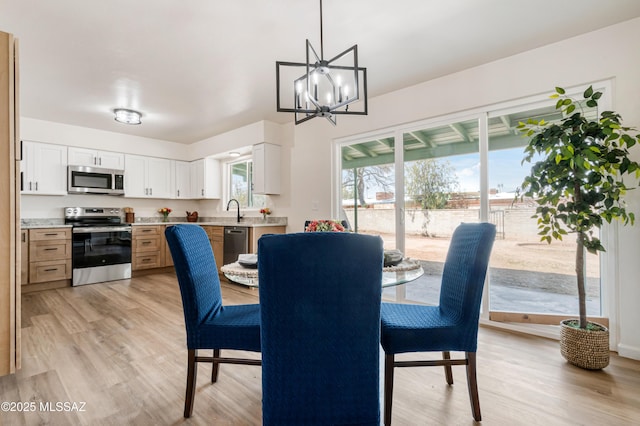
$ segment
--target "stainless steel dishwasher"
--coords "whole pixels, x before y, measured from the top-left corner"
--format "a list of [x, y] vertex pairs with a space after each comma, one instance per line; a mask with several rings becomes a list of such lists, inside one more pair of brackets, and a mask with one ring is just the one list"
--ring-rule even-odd
[[248, 227], [229, 226], [224, 227], [223, 256], [223, 261], [225, 265], [237, 261], [238, 255], [248, 253]]

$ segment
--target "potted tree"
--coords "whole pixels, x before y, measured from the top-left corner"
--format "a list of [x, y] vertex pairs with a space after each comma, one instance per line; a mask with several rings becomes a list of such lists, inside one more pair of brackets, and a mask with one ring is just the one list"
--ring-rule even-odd
[[558, 99], [555, 107], [562, 112], [563, 118], [556, 122], [529, 120], [525, 123], [519, 122], [518, 129], [530, 137], [523, 162], [534, 162], [530, 173], [521, 186], [521, 193], [536, 200], [537, 205], [534, 217], [538, 219], [538, 228], [541, 241], [563, 240], [569, 233], [575, 234], [577, 241], [575, 264], [579, 304], [579, 319], [569, 319], [561, 322], [561, 353], [568, 362], [586, 369], [601, 369], [609, 364], [609, 333], [606, 327], [587, 320], [585, 282], [585, 250], [594, 253], [605, 250], [599, 238], [599, 229], [605, 221], [610, 224], [615, 219], [624, 224], [634, 223], [634, 215], [625, 208], [623, 197], [628, 188], [623, 180], [624, 175], [640, 176], [640, 165], [630, 159], [628, 149], [640, 141], [640, 136], [634, 128], [623, 127], [621, 115], [607, 110], [598, 116], [588, 117], [583, 109], [596, 107], [602, 94], [589, 87], [583, 94], [584, 100], [576, 101], [568, 96], [563, 88], [558, 87], [551, 97]]

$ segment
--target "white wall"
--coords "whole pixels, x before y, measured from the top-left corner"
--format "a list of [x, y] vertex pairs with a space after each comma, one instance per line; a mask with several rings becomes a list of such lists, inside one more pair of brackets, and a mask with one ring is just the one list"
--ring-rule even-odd
[[[289, 217], [290, 231], [300, 231], [305, 219], [316, 217], [331, 217], [331, 196], [332, 140], [404, 123], [411, 122], [539, 94], [552, 93], [555, 86], [568, 87], [613, 78], [613, 108], [623, 116], [626, 125], [640, 127], [640, 18], [630, 21], [427, 82], [369, 100], [369, 115], [365, 117], [339, 117], [336, 128], [324, 119], [316, 119], [294, 128], [294, 142], [291, 155], [291, 197], [293, 208]], [[637, 278], [640, 274], [640, 223], [632, 227], [622, 228], [619, 234], [619, 245], [614, 263], [619, 275], [619, 301], [618, 318], [611, 319], [619, 337], [618, 351], [621, 355], [640, 359], [640, 284]], [[640, 190], [630, 192], [628, 199], [630, 209], [640, 218]], [[370, 86], [375, 84], [375, 70], [370, 70]], [[640, 159], [640, 146], [633, 149], [635, 160]]]

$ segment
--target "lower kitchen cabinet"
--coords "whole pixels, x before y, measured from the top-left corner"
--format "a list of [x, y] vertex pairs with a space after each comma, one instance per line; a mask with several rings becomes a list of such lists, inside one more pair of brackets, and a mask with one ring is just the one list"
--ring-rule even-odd
[[162, 226], [161, 234], [164, 248], [165, 255], [164, 253], [165, 262], [164, 260], [164, 266], [174, 266], [174, 264], [170, 249], [166, 240], [165, 235], [165, 231], [167, 227], [172, 225]]
[[282, 234], [286, 233], [286, 226], [263, 226], [259, 227], [253, 227], [249, 228], [248, 245], [249, 253], [257, 253], [258, 248], [257, 243], [258, 239], [263, 235], [268, 234]]
[[132, 271], [142, 270], [146, 269], [159, 268], [165, 266], [165, 245], [164, 238], [162, 234], [165, 227], [164, 225], [150, 225], [148, 226], [133, 226], [132, 231]]
[[34, 284], [46, 284], [51, 287], [65, 286], [69, 285], [72, 274], [71, 251], [72, 251], [71, 228], [41, 228], [21, 231], [21, 252], [22, 256], [21, 273], [23, 291], [46, 288], [39, 285], [34, 287]]
[[203, 226], [209, 238], [218, 270], [220, 274], [220, 268], [223, 266], [224, 248], [223, 244], [224, 240], [224, 226]]

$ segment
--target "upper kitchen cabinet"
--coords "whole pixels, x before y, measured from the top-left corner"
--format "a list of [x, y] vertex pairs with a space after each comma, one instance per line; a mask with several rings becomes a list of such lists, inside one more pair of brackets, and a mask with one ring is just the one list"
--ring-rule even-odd
[[175, 184], [173, 190], [173, 197], [179, 199], [187, 199], [192, 198], [191, 191], [191, 166], [189, 162], [181, 161], [176, 161], [171, 162], [174, 163], [174, 177], [173, 181]]
[[271, 194], [275, 195], [280, 194], [280, 186], [281, 150], [280, 146], [266, 143], [262, 143], [253, 146], [253, 194]]
[[151, 157], [132, 155], [125, 155], [125, 197], [140, 198], [174, 198], [171, 189], [171, 161], [166, 159]]
[[67, 195], [67, 146], [27, 141], [22, 141], [21, 181], [21, 194], [53, 195]]
[[91, 166], [112, 169], [123, 170], [124, 166], [125, 158], [124, 154], [115, 152], [103, 151], [74, 147], [68, 147], [68, 165]]
[[190, 166], [191, 176], [191, 198], [202, 199], [217, 199], [221, 198], [221, 183], [220, 164], [218, 160], [211, 158], [206, 158], [191, 162]]

